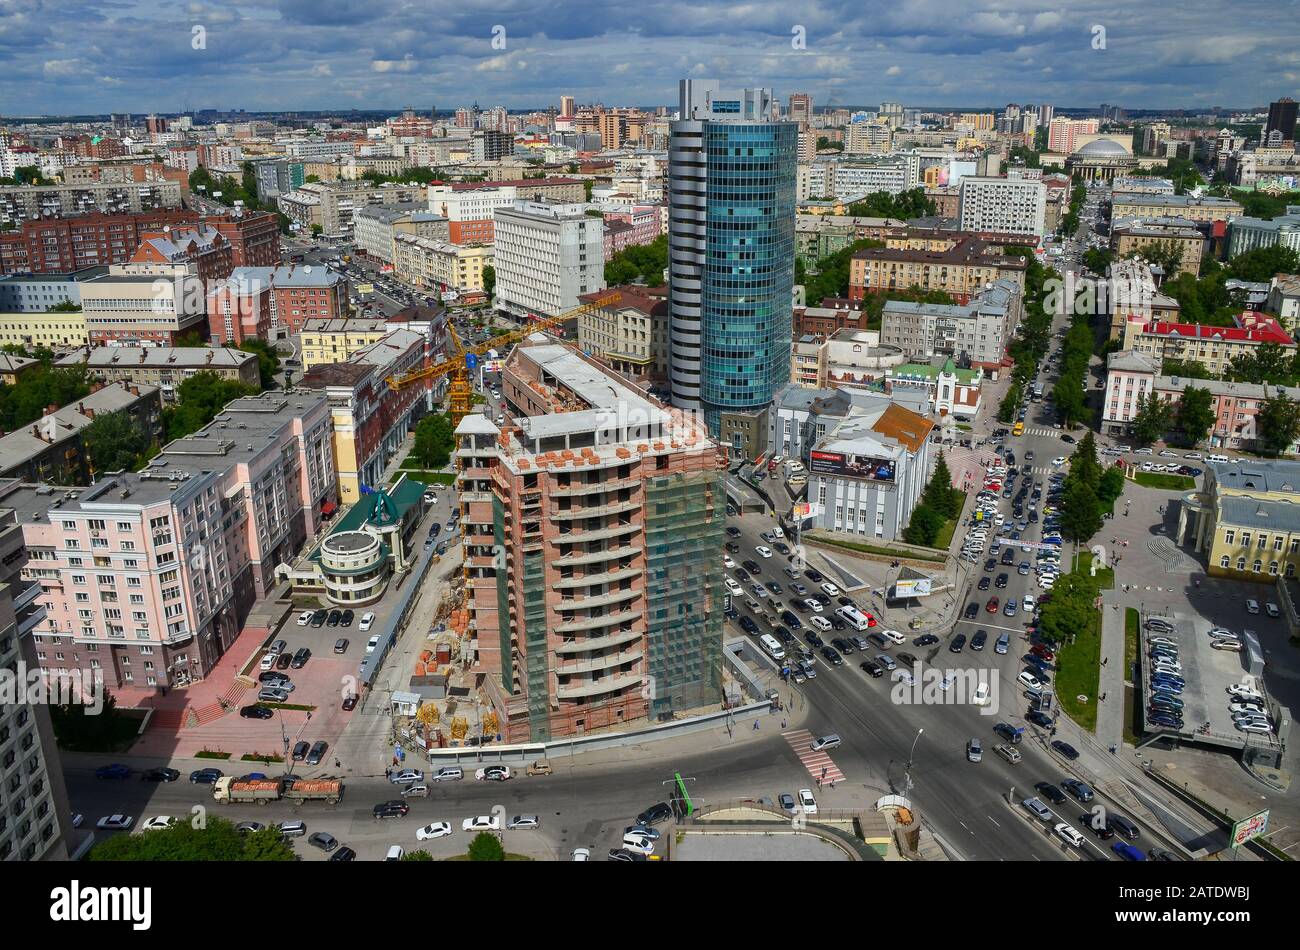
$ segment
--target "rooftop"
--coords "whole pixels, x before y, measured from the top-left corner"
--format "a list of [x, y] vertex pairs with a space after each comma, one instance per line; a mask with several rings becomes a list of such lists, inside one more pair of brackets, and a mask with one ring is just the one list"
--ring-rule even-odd
[[1151, 335], [1255, 343], [1273, 343], [1283, 346], [1295, 346], [1294, 341], [1277, 320], [1272, 315], [1247, 311], [1234, 317], [1237, 325], [1233, 327], [1225, 327], [1158, 321], [1151, 321], [1144, 326], [1143, 332]]
[[1300, 503], [1256, 499], [1229, 495], [1219, 497], [1220, 523], [1261, 528], [1277, 531], [1300, 532]]
[[132, 393], [128, 382], [117, 382], [108, 385], [36, 421], [0, 438], [0, 471], [9, 471], [19, 467], [47, 450], [53, 444], [66, 440], [90, 425], [95, 415], [125, 409], [159, 391], [157, 387], [142, 385], [134, 386], [136, 393]]
[[90, 369], [117, 367], [131, 367], [154, 368], [173, 367], [238, 368], [248, 363], [257, 361], [257, 354], [225, 347], [92, 347], [86, 355], [85, 362]]
[[1235, 458], [1225, 462], [1206, 462], [1207, 466], [1214, 475], [1217, 483], [1222, 488], [1239, 491], [1279, 492], [1300, 493], [1300, 461], [1286, 460], [1268, 460]]

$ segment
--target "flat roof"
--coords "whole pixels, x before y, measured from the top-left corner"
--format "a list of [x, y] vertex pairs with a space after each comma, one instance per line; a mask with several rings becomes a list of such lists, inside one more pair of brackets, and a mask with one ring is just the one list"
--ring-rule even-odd
[[257, 354], [226, 347], [123, 347], [102, 346], [91, 348], [85, 360], [89, 368], [119, 367], [126, 368], [136, 367], [157, 368], [168, 366], [222, 368], [237, 368], [257, 359]]

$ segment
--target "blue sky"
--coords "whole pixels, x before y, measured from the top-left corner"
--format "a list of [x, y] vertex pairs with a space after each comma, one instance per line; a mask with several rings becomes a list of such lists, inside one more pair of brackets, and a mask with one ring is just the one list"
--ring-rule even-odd
[[[1157, 0], [1129, 3], [1075, 0], [1055, 6], [1016, 0], [965, 3], [960, 0], [739, 0], [649, 0], [260, 0], [254, 3], [164, 2], [160, 0], [0, 0], [0, 113], [90, 113], [204, 108], [289, 109], [452, 107], [473, 102], [519, 108], [557, 104], [561, 93], [610, 105], [672, 104], [681, 76], [713, 77], [774, 88], [782, 99], [793, 91], [810, 91], [818, 105], [874, 104], [886, 99], [931, 106], [992, 105], [1013, 101], [1094, 107], [1103, 101], [1135, 108], [1259, 105], [1284, 94], [1300, 98], [1300, 0]], [[194, 49], [195, 27], [202, 27], [206, 48]], [[806, 39], [803, 49], [792, 45], [798, 27]], [[1093, 46], [1103, 28], [1105, 49]]]

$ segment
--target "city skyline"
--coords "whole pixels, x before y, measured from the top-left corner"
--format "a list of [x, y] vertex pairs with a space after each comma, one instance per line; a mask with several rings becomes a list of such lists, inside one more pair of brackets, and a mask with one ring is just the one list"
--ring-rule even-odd
[[881, 11], [835, 1], [795, 13], [776, 3], [750, 4], [743, 29], [722, 3], [697, 4], [672, 12], [618, 2], [588, 7], [572, 1], [542, 12], [512, 0], [479, 12], [438, 4], [427, 12], [395, 0], [354, 7], [337, 0], [280, 0], [263, 8], [195, 3], [174, 10], [152, 0], [121, 5], [14, 0], [0, 20], [0, 61], [6, 65], [0, 96], [30, 116], [216, 108], [332, 110], [433, 103], [445, 108], [475, 100], [520, 109], [553, 106], [561, 93], [587, 101], [673, 103], [679, 77], [716, 77], [729, 84], [757, 75], [783, 99], [791, 92], [809, 92], [818, 108], [893, 100], [949, 108], [972, 102], [1116, 102], [1133, 109], [1251, 106], [1300, 91], [1300, 55], [1286, 34], [1254, 29], [1272, 10], [1262, 1], [1240, 5], [1232, 22], [1222, 22], [1220, 6], [1203, 2], [1169, 8], [1169, 16], [1096, 2], [1043, 12], [1026, 3], [966, 3], [954, 17], [951, 6], [919, 0]]

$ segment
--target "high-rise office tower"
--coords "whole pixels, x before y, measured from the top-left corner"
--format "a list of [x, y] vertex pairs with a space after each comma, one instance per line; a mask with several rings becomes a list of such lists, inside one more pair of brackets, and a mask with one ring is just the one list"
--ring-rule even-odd
[[575, 97], [568, 95], [564, 95], [560, 97], [560, 115], [564, 117], [572, 117], [575, 113]]
[[1264, 141], [1266, 145], [1294, 140], [1297, 121], [1297, 102], [1287, 96], [1281, 99], [1270, 103], [1267, 122], [1264, 131]]
[[711, 434], [726, 442], [733, 454], [743, 454], [756, 444], [758, 426], [777, 389], [788, 381], [792, 339], [792, 302], [798, 124], [773, 120], [777, 107], [770, 88], [723, 89], [717, 80], [681, 80], [679, 119], [671, 124], [668, 167], [669, 224], [670, 375], [673, 405], [702, 413]]
[[810, 123], [813, 109], [812, 97], [805, 93], [792, 93], [789, 98], [788, 119], [795, 122]]

